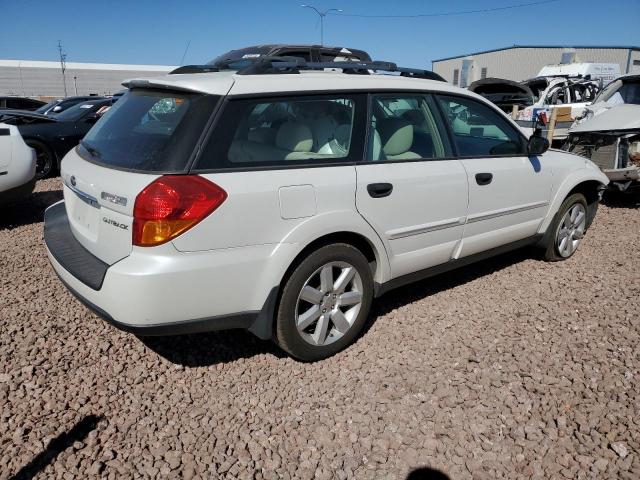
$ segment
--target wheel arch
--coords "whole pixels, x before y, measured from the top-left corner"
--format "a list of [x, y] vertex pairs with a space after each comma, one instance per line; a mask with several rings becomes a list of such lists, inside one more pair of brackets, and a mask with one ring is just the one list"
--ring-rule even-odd
[[567, 198], [576, 193], [580, 193], [584, 195], [587, 201], [587, 213], [586, 226], [588, 229], [595, 217], [598, 205], [602, 194], [601, 192], [605, 185], [603, 183], [596, 180], [587, 180], [578, 184], [569, 191], [565, 198]]
[[248, 330], [260, 338], [265, 339], [275, 338], [275, 315], [279, 305], [283, 287], [294, 270], [310, 253], [324, 246], [337, 243], [345, 243], [351, 245], [361, 251], [366, 258], [372, 271], [373, 280], [389, 275], [386, 254], [383, 246], [376, 246], [373, 241], [362, 233], [346, 230], [341, 230], [322, 234], [302, 247], [289, 263], [280, 278], [279, 284], [271, 290], [257, 320]]
[[545, 219], [538, 229], [538, 233], [544, 234], [553, 220], [564, 200], [574, 193], [582, 193], [587, 199], [590, 218], [587, 219], [588, 225], [593, 221], [601, 194], [608, 182], [607, 178], [603, 173], [598, 170], [589, 171], [585, 169], [582, 169], [571, 172], [557, 190], [555, 195], [552, 200]]

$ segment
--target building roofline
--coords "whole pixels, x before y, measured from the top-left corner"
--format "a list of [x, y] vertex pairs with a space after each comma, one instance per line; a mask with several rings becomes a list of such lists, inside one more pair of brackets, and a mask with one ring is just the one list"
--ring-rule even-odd
[[432, 64], [438, 62], [445, 61], [477, 55], [491, 53], [513, 49], [532, 48], [545, 48], [564, 49], [568, 48], [581, 49], [612, 49], [635, 50], [640, 50], [640, 46], [622, 46], [600, 45], [517, 45], [515, 44], [511, 46], [487, 50], [470, 53], [432, 60]]
[[[176, 68], [176, 66], [148, 65], [113, 64], [66, 62], [66, 68], [70, 70], [103, 70], [126, 71], [148, 71], [167, 72]], [[21, 60], [0, 60], [0, 67], [27, 68], [37, 68], [60, 69], [60, 63], [56, 61], [43, 61]]]

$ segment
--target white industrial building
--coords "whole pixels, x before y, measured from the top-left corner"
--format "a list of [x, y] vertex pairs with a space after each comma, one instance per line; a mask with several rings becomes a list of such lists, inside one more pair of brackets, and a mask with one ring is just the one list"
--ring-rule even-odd
[[432, 69], [452, 84], [463, 87], [467, 86], [476, 80], [489, 77], [520, 81], [535, 77], [543, 66], [564, 63], [584, 62], [589, 63], [614, 63], [619, 64], [621, 73], [640, 73], [640, 47], [624, 46], [528, 46], [515, 45], [511, 47], [484, 51], [435, 60], [432, 63]]
[[108, 95], [124, 89], [121, 84], [126, 79], [137, 77], [146, 77], [162, 75], [177, 67], [173, 66], [83, 63], [67, 62], [63, 81], [62, 69], [60, 62], [42, 61], [8, 60], [0, 60], [0, 96], [10, 95], [34, 97], [65, 97], [65, 83], [67, 96], [80, 95]]

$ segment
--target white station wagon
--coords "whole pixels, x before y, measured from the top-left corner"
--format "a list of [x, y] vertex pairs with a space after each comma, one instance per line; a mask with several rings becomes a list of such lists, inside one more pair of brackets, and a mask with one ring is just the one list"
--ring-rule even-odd
[[393, 288], [524, 245], [540, 245], [547, 260], [563, 260], [573, 255], [594, 217], [607, 177], [586, 158], [548, 149], [548, 141], [535, 136], [528, 140], [509, 117], [479, 96], [429, 78], [437, 76], [383, 64], [321, 64], [266, 61], [236, 72], [217, 72], [211, 67], [184, 67], [164, 77], [127, 81], [128, 91], [62, 161], [64, 200], [45, 211], [45, 240], [51, 263], [64, 284], [90, 309], [119, 328], [142, 335], [165, 335], [244, 327], [262, 339], [272, 339], [296, 359], [315, 360], [333, 355], [354, 341], [366, 322], [373, 299]]

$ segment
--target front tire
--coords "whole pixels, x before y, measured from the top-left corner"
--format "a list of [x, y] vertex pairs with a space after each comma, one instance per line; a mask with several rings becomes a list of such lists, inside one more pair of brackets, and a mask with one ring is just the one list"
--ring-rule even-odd
[[565, 199], [549, 227], [550, 234], [548, 237], [544, 257], [548, 261], [559, 261], [566, 260], [572, 256], [577, 250], [586, 232], [587, 226], [587, 219], [588, 206], [584, 194], [576, 193]]
[[352, 245], [340, 243], [328, 245], [320, 248], [302, 260], [289, 277], [284, 287], [277, 312], [276, 325], [276, 339], [278, 344], [293, 357], [305, 361], [314, 361], [329, 357], [340, 351], [352, 343], [362, 329], [369, 313], [373, 297], [373, 281], [371, 269], [364, 255]]

